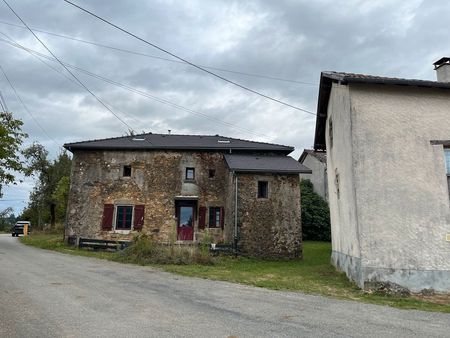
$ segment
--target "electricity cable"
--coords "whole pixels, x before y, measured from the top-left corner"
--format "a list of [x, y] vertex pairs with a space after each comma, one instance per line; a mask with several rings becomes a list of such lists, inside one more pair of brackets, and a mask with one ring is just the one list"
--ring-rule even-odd
[[[242, 127], [236, 125], [211, 116], [177, 104], [170, 101], [153, 95], [146, 92], [108, 78], [102, 76], [73, 65], [66, 63], [64, 63], [66, 67], [70, 68], [110, 84], [117, 86], [134, 93], [156, 101], [161, 103], [186, 112], [203, 117], [211, 121], [225, 125], [232, 128], [246, 132], [252, 134], [256, 136], [268, 136], [263, 134], [255, 132], [249, 129]], [[12, 43], [4, 39], [0, 38], [0, 40], [9, 44], [15, 47], [26, 51], [30, 53], [49, 60], [50, 61], [56, 62], [53, 58], [41, 53], [23, 46], [17, 43]], [[0, 34], [5, 35], [5, 34], [0, 32]]]
[[[42, 33], [74, 41], [92, 45], [113, 50], [134, 55], [157, 59], [170, 62], [187, 65], [182, 61], [171, 59], [145, 53], [135, 51], [123, 48], [111, 46], [96, 42], [73, 37], [44, 30], [31, 27], [33, 31]], [[272, 76], [260, 74], [250, 73], [222, 68], [203, 65], [200, 65], [201, 67], [209, 69], [252, 77], [263, 78], [265, 79], [279, 81], [293, 83], [302, 85], [317, 86], [317, 83], [302, 81], [295, 80]], [[0, 24], [26, 29], [24, 26], [0, 20]]]
[[39, 42], [58, 62], [85, 90], [92, 96], [107, 110], [112, 114], [123, 124], [128, 128], [128, 132], [133, 133], [133, 128], [126, 122], [121, 118], [110, 108], [94, 93], [82, 82], [78, 79], [76, 75], [72, 73], [46, 45], [30, 28], [26, 23], [14, 10], [9, 4], [6, 0], [2, 0], [13, 13], [31, 33]]
[[[125, 33], [153, 47], [197, 69], [240, 88], [270, 100], [291, 108], [313, 115], [317, 115], [312, 112], [285, 102], [262, 93], [240, 84], [234, 81], [228, 79], [220, 75], [208, 70], [185, 59], [161, 47], [142, 38], [111, 22], [88, 10], [68, 0], [62, 0], [65, 2], [83, 11], [92, 16]], [[7, 0], [2, 0], [5, 2]]]

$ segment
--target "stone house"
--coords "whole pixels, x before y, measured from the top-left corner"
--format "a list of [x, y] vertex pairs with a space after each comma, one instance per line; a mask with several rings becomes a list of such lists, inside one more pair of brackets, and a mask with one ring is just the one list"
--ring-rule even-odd
[[237, 243], [239, 250], [248, 255], [270, 258], [292, 258], [301, 256], [301, 235], [299, 174], [311, 171], [288, 156], [294, 149], [288, 146], [250, 141], [220, 136], [176, 135], [149, 134], [129, 136], [64, 144], [65, 148], [73, 153], [73, 159], [68, 207], [66, 233], [73, 236], [106, 239], [130, 239], [138, 233], [146, 233], [161, 242], [195, 243], [201, 241], [207, 232], [214, 242]]
[[439, 81], [425, 81], [333, 72], [321, 73], [314, 147], [316, 151], [327, 151], [329, 199], [332, 233], [332, 263], [342, 270], [361, 287], [370, 287], [379, 282], [388, 282], [398, 284], [415, 292], [430, 288], [439, 291], [450, 291], [450, 211], [449, 192], [450, 158], [450, 58], [444, 58], [435, 63]]
[[300, 174], [300, 179], [306, 179], [310, 180], [313, 185], [315, 192], [321, 196], [324, 200], [328, 201], [328, 185], [327, 176], [326, 155], [326, 151], [316, 151], [312, 149], [304, 149], [298, 161], [302, 164], [311, 169], [312, 173], [310, 174]]

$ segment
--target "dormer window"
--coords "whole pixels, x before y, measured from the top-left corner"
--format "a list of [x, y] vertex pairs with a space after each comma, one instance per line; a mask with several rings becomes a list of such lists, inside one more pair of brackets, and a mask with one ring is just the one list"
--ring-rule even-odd
[[123, 167], [123, 177], [131, 177], [132, 169], [131, 170], [131, 165], [126, 165], [124, 166]]
[[187, 180], [195, 180], [195, 168], [191, 167], [187, 167], [186, 169], [185, 178]]

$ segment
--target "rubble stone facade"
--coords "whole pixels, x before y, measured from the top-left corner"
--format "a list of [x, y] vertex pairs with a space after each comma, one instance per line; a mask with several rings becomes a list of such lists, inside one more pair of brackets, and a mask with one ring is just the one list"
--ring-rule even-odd
[[[246, 255], [267, 258], [292, 258], [301, 257], [301, 235], [299, 174], [269, 173], [237, 173], [230, 170], [224, 158], [227, 152], [218, 150], [166, 150], [70, 149], [73, 153], [73, 159], [67, 216], [66, 235], [87, 238], [129, 240], [141, 233], [149, 235], [159, 242], [170, 242], [175, 241], [191, 243], [201, 242], [207, 232], [214, 243], [234, 243], [235, 233], [235, 218], [236, 176], [238, 180], [237, 229], [238, 249]], [[184, 217], [186, 210], [192, 210], [192, 216], [186, 221], [193, 232], [182, 233], [180, 219]], [[257, 192], [260, 179], [268, 182], [268, 198], [258, 198]]]

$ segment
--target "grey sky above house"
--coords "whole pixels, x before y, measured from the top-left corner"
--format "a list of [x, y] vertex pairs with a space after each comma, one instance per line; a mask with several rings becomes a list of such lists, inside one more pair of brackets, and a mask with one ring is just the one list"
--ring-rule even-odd
[[[281, 1], [96, 1], [78, 0], [77, 3], [159, 46], [200, 65], [309, 83], [305, 84], [243, 75], [214, 70], [218, 74], [256, 90], [299, 107], [315, 112], [320, 71], [330, 70], [399, 77], [435, 80], [432, 63], [441, 57], [450, 55], [447, 21], [450, 16], [450, 2], [437, 0], [423, 1], [365, 1], [359, 0]], [[293, 157], [298, 158], [303, 148], [310, 148], [313, 143], [315, 116], [273, 102], [233, 86], [184, 64], [112, 50], [43, 33], [35, 32], [62, 61], [195, 111], [190, 113], [90, 77], [78, 71], [73, 71], [84, 83], [136, 131], [163, 133], [170, 129], [175, 134], [215, 134], [295, 146]], [[45, 129], [45, 134], [19, 102], [1, 73], [0, 88], [11, 111], [25, 122], [24, 129], [30, 136], [26, 142], [39, 141], [47, 147], [54, 158], [60, 150], [59, 146], [67, 142], [124, 135], [128, 129], [87, 93], [28, 53], [3, 42], [9, 38], [26, 47], [48, 55], [28, 30], [8, 24], [22, 25], [4, 4], [0, 2], [0, 63], [33, 115]], [[9, 0], [10, 4], [32, 28], [164, 58], [174, 59], [93, 18], [62, 1], [48, 0]], [[26, 180], [22, 184], [6, 188], [0, 209], [12, 205], [17, 213], [25, 204], [33, 181]], [[57, 63], [45, 60], [50, 66], [63, 71]]]

